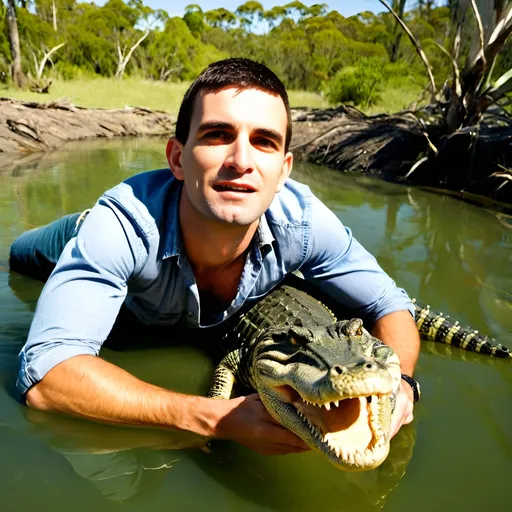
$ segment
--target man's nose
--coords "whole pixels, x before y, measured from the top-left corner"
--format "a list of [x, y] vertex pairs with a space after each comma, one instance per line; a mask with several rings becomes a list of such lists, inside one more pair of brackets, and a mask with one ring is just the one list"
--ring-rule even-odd
[[244, 173], [252, 171], [254, 167], [253, 158], [253, 149], [248, 138], [239, 135], [230, 146], [228, 154], [225, 163], [226, 167], [236, 170], [239, 173]]

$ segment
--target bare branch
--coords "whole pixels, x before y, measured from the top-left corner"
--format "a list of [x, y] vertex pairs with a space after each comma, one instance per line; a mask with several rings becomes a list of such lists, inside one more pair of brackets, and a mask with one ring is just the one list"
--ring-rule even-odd
[[419, 43], [405, 23], [401, 19], [388, 3], [384, 0], [379, 0], [392, 14], [401, 26], [408, 36], [413, 45], [415, 46], [416, 50], [426, 67], [431, 87], [432, 93], [432, 100], [437, 102], [437, 90], [434, 77], [432, 68], [426, 56]]
[[[148, 36], [151, 31], [147, 30], [136, 42], [131, 48], [128, 53], [125, 57], [121, 55], [121, 52], [118, 45], [118, 50], [120, 57], [119, 63], [118, 64], [118, 68], [115, 75], [116, 78], [121, 78], [124, 73], [124, 71], [132, 55], [135, 50]], [[122, 53], [124, 54], [124, 49]]]
[[425, 162], [428, 161], [428, 157], [426, 156], [420, 159], [415, 163], [404, 177], [404, 178], [408, 178], [415, 170]]
[[462, 27], [464, 23], [464, 19], [465, 17], [466, 16], [462, 15], [459, 20], [457, 26], [453, 47], [453, 57], [456, 61], [457, 60], [459, 56], [460, 47], [461, 43], [461, 39]]
[[37, 61], [34, 54], [34, 58], [36, 61], [36, 77], [38, 81], [41, 77], [43, 73], [46, 63], [53, 53], [54, 53], [59, 49], [65, 45], [65, 42], [62, 43], [54, 47], [47, 52], [45, 52], [38, 67], [37, 65]]
[[460, 74], [458, 65], [454, 57], [450, 54], [446, 48], [436, 42], [435, 43], [439, 49], [448, 56], [452, 65], [453, 71], [453, 77], [454, 82], [453, 87], [455, 93], [459, 98], [462, 92], [461, 89], [460, 78]]
[[486, 64], [485, 51], [485, 42], [484, 31], [481, 17], [475, 0], [471, 0], [471, 5], [473, 9], [475, 17], [477, 24], [479, 34], [480, 48], [479, 56], [476, 58], [481, 58], [484, 68]]

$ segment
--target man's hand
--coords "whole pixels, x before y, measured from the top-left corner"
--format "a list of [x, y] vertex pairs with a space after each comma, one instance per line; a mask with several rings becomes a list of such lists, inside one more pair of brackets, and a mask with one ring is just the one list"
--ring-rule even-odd
[[390, 433], [392, 439], [402, 426], [402, 425], [411, 423], [413, 419], [413, 392], [411, 387], [401, 379], [401, 383], [394, 412], [392, 417]]
[[297, 436], [274, 420], [264, 406], [258, 394], [254, 394], [247, 396], [233, 399], [223, 402], [230, 408], [217, 425], [217, 432], [213, 437], [228, 439], [244, 445], [257, 452], [268, 455], [282, 455], [292, 453], [298, 453], [309, 450], [308, 446]]

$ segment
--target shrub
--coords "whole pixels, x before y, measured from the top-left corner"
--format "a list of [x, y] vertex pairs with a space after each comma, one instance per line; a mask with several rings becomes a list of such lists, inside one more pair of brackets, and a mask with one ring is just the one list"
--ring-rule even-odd
[[381, 59], [373, 58], [362, 59], [357, 66], [351, 67], [347, 67], [339, 71], [329, 82], [327, 93], [327, 98], [331, 104], [349, 103], [366, 108], [368, 105], [376, 103], [379, 98], [379, 93], [382, 89], [382, 83], [385, 77], [383, 72], [384, 64]]

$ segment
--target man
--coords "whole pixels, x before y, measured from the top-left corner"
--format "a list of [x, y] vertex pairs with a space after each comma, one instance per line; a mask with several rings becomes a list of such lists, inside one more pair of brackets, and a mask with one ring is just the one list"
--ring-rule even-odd
[[[175, 136], [168, 141], [166, 154], [171, 169], [140, 174], [104, 193], [75, 233], [68, 219], [21, 236], [11, 247], [12, 268], [54, 263], [45, 251], [67, 242], [40, 297], [27, 342], [22, 350], [18, 386], [30, 407], [73, 414], [100, 421], [181, 429], [211, 438], [231, 439], [263, 453], [290, 453], [308, 449], [302, 441], [271, 418], [256, 395], [222, 401], [176, 393], [147, 384], [97, 356], [114, 323], [122, 304], [144, 324], [203, 328], [219, 324], [275, 287], [289, 273], [298, 269], [343, 305], [354, 308], [373, 323], [372, 333], [393, 348], [401, 359], [402, 373], [412, 376], [420, 347], [411, 302], [333, 214], [305, 186], [288, 179], [294, 159], [288, 149], [291, 137], [291, 122], [287, 93], [278, 78], [264, 66], [246, 59], [228, 59], [210, 65], [188, 89], [180, 109]], [[413, 392], [409, 384], [402, 382], [391, 434], [412, 420]]]

